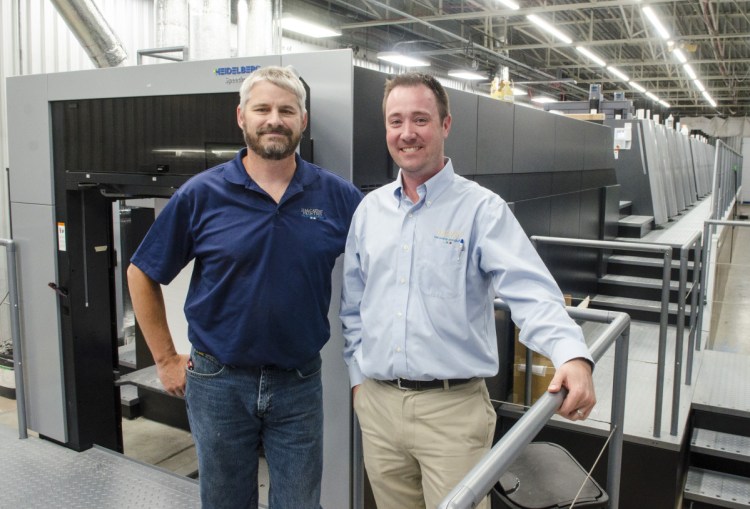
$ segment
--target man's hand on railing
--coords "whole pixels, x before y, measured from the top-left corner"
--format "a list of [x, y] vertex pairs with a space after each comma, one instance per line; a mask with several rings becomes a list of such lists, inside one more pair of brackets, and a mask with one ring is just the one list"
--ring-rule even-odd
[[586, 419], [596, 403], [596, 399], [592, 376], [592, 366], [587, 360], [578, 358], [568, 361], [557, 370], [548, 388], [548, 392], [557, 393], [563, 386], [567, 389], [568, 393], [557, 413], [562, 416], [573, 421]]

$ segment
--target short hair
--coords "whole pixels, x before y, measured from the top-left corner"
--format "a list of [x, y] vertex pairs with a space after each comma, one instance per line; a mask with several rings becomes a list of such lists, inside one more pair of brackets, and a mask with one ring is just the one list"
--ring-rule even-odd
[[398, 75], [386, 81], [382, 106], [383, 112], [383, 116], [385, 117], [386, 102], [393, 89], [399, 86], [413, 87], [420, 85], [425, 85], [428, 89], [432, 91], [436, 99], [440, 121], [442, 122], [450, 113], [449, 98], [442, 84], [433, 76], [425, 73], [413, 72]]
[[261, 67], [252, 72], [243, 82], [240, 88], [240, 110], [243, 111], [245, 106], [251, 95], [251, 89], [257, 83], [263, 81], [267, 81], [295, 95], [302, 115], [306, 113], [306, 91], [300, 79], [297, 74], [291, 66], [284, 67], [278, 66]]

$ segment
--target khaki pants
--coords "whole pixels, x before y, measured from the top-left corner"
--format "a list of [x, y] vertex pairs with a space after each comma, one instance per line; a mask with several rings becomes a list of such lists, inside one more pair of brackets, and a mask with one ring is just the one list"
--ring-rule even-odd
[[[367, 379], [358, 390], [354, 404], [362, 431], [365, 465], [378, 508], [383, 509], [403, 509], [436, 508], [439, 504], [491, 447], [496, 421], [496, 414], [491, 404], [484, 380], [480, 379], [447, 390], [437, 389], [421, 391], [401, 390], [389, 384]], [[487, 498], [478, 508], [490, 508]]]

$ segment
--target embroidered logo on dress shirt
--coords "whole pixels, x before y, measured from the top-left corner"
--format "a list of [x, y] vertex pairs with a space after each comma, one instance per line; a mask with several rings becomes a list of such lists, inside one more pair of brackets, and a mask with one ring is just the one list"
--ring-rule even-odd
[[464, 240], [462, 236], [462, 231], [438, 230], [433, 237], [435, 239], [446, 243], [447, 244], [454, 244], [452, 243], [464, 244]]
[[325, 219], [325, 215], [323, 209], [309, 208], [302, 208], [301, 211], [302, 216], [312, 220], [320, 220]]

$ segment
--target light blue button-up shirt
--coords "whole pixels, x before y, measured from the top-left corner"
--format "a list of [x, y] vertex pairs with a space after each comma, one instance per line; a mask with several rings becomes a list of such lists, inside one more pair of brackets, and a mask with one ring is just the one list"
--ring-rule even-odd
[[510, 306], [513, 320], [521, 328], [520, 341], [551, 359], [556, 367], [574, 358], [591, 359], [580, 328], [566, 313], [561, 292], [504, 200], [494, 193], [456, 174], [448, 159], [446, 167], [417, 189], [419, 200], [415, 205], [403, 192], [400, 173], [396, 181], [368, 194], [355, 212], [346, 243], [341, 311], [345, 340], [344, 357], [348, 367], [352, 386], [360, 384], [364, 378], [426, 380], [493, 376], [499, 371], [493, 299], [498, 296]]

